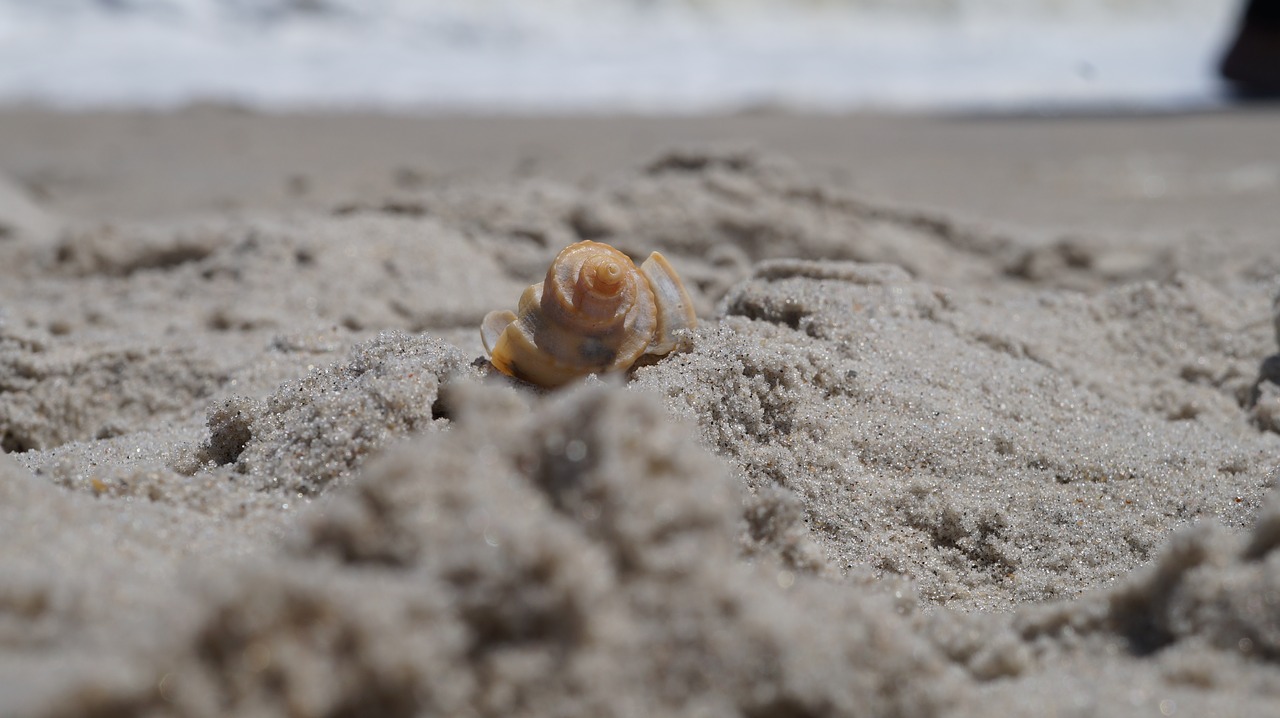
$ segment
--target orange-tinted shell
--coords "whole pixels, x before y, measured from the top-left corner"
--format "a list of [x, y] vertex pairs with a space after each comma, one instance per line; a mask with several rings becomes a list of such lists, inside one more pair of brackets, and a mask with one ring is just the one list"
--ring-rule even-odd
[[625, 254], [606, 244], [585, 240], [566, 247], [556, 256], [543, 282], [528, 287], [521, 297], [516, 312], [497, 311], [487, 314], [481, 329], [483, 343], [493, 365], [504, 373], [542, 386], [555, 387], [587, 374], [626, 370], [645, 354], [666, 355], [676, 346], [675, 330], [693, 327], [696, 323], [691, 300], [671, 265], [656, 251], [638, 268]]

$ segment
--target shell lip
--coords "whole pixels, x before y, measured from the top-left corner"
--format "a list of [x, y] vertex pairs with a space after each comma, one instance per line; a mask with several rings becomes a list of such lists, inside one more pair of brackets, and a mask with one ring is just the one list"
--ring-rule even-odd
[[517, 320], [516, 314], [508, 310], [498, 310], [487, 313], [481, 325], [481, 339], [487, 356], [492, 357], [501, 336], [510, 325]]
[[679, 343], [683, 333], [696, 327], [697, 319], [691, 298], [675, 270], [661, 253], [653, 252], [640, 266], [641, 271], [648, 281], [654, 295], [657, 312], [658, 325], [647, 354], [664, 355], [674, 350]]

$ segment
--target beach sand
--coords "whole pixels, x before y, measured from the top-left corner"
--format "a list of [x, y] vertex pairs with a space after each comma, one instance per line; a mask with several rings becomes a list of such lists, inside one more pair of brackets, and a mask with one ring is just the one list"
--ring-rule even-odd
[[[1275, 366], [1280, 319], [1280, 113], [1258, 110], [1184, 116], [802, 117], [768, 113], [716, 118], [415, 118], [349, 114], [277, 116], [209, 105], [171, 113], [0, 112], [0, 627], [0, 716], [1016, 716], [1267, 715], [1280, 711], [1280, 374]], [[503, 377], [484, 362], [478, 327], [487, 310], [511, 307], [562, 247], [581, 238], [610, 242], [637, 259], [661, 249], [689, 285], [701, 323], [679, 352], [630, 372], [546, 392]]]

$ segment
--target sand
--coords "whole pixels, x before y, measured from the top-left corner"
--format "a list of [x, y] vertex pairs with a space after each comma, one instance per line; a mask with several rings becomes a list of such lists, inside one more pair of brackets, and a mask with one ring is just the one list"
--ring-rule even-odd
[[[0, 714], [20, 716], [208, 715], [457, 716], [1267, 715], [1280, 705], [1280, 370], [1276, 370], [1280, 164], [1276, 114], [1258, 111], [1177, 117], [1035, 117], [405, 118], [358, 115], [269, 116], [207, 106], [169, 114], [0, 112]], [[544, 392], [499, 375], [485, 363], [477, 329], [485, 311], [510, 307], [562, 246], [585, 237], [610, 242], [637, 258], [661, 249], [689, 284], [702, 323], [677, 353], [630, 372]]]

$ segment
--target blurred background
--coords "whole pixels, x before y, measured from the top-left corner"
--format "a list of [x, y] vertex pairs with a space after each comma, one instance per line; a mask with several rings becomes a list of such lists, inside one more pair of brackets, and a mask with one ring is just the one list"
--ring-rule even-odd
[[62, 108], [173, 107], [195, 102], [222, 102], [269, 110], [365, 109], [445, 113], [688, 113], [787, 110], [1051, 111], [1061, 109], [1181, 110], [1214, 107], [1228, 98], [1216, 70], [1242, 6], [1231, 0], [0, 0], [0, 104], [36, 104]]

